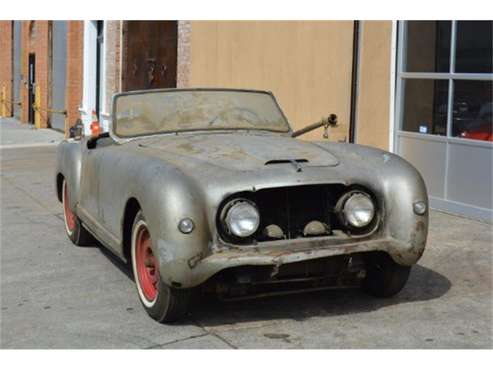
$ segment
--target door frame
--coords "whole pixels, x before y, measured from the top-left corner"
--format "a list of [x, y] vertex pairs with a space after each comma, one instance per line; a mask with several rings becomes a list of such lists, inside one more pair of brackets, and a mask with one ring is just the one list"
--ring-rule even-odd
[[[90, 125], [92, 121], [92, 111], [99, 108], [98, 117], [100, 117], [100, 123], [104, 131], [108, 131], [108, 125], [109, 113], [105, 112], [106, 90], [106, 67], [106, 31], [107, 33], [106, 21], [103, 21], [103, 39], [101, 47], [101, 52], [98, 52], [98, 21], [92, 20], [84, 21], [83, 62], [83, 92], [82, 105], [79, 109], [84, 127], [84, 135], [91, 135]], [[99, 104], [96, 103], [98, 98]]]
[[28, 85], [28, 122], [34, 125], [35, 121], [35, 112], [34, 107], [36, 95], [36, 57], [35, 53], [29, 53], [28, 56], [28, 81], [27, 79]]

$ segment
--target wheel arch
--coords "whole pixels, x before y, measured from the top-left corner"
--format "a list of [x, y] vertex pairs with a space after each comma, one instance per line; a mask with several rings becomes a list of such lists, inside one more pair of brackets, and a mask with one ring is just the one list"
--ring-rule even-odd
[[59, 172], [56, 176], [56, 191], [58, 200], [61, 202], [63, 201], [63, 182], [65, 178], [63, 174]]
[[131, 252], [131, 246], [132, 228], [135, 218], [137, 214], [142, 208], [140, 203], [135, 197], [131, 197], [126, 202], [122, 219], [122, 239], [123, 255], [126, 260], [130, 262]]

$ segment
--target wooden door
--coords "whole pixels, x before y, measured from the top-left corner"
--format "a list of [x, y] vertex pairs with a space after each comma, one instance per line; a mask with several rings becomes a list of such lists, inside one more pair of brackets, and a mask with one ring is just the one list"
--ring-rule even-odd
[[146, 89], [167, 88], [171, 88], [176, 87], [177, 47], [177, 21], [125, 21], [123, 27], [123, 54], [122, 77], [122, 90], [125, 91]]

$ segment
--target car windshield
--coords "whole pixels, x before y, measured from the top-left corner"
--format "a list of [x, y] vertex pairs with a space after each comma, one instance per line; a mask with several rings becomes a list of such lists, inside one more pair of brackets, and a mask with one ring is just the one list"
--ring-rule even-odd
[[227, 90], [171, 90], [167, 91], [153, 91], [125, 94], [116, 97], [114, 115], [113, 128], [116, 135], [122, 137], [130, 137], [169, 132], [200, 130], [234, 129], [265, 130], [281, 132], [287, 132], [289, 128], [288, 123], [272, 95], [266, 92]]

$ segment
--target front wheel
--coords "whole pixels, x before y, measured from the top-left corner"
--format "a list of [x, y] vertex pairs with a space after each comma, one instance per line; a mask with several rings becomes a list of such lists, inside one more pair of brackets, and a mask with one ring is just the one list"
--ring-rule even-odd
[[131, 253], [133, 272], [139, 297], [141, 302], [148, 313], [152, 318], [159, 322], [170, 322], [178, 320], [188, 312], [189, 306], [192, 296], [192, 291], [189, 289], [174, 289], [165, 284], [160, 277], [158, 257], [153, 248], [150, 234], [143, 214], [140, 210], [136, 215], [132, 229], [132, 236]]
[[362, 287], [365, 292], [376, 297], [384, 298], [394, 296], [402, 290], [407, 282], [412, 267], [400, 265], [393, 261], [391, 257], [385, 252], [369, 255], [366, 260], [366, 276], [362, 283]]

